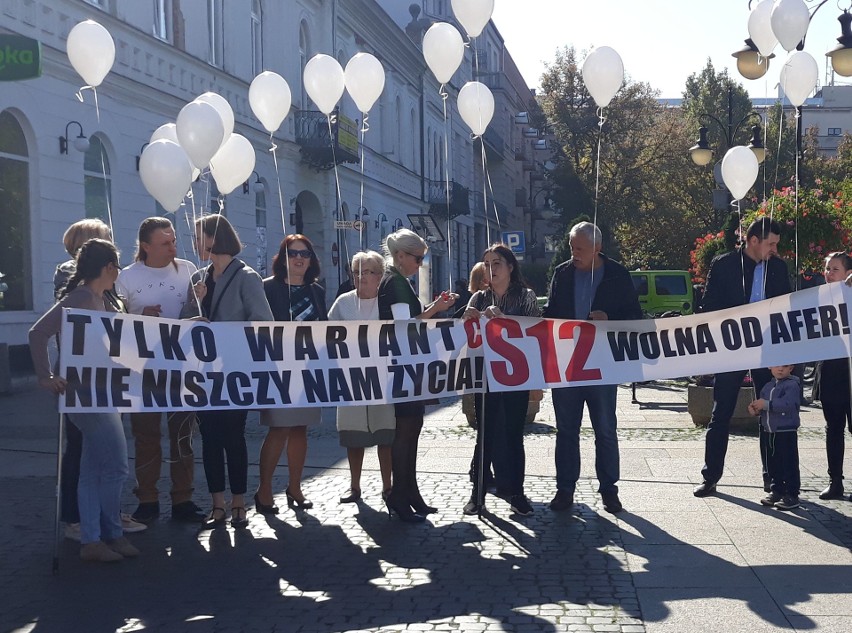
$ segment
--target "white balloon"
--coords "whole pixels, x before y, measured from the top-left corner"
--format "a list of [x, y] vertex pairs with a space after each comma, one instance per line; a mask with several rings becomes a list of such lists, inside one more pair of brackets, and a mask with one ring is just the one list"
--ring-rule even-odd
[[248, 95], [250, 106], [255, 115], [268, 132], [276, 132], [290, 111], [292, 100], [291, 90], [285, 79], [275, 72], [265, 71], [255, 77], [250, 86]]
[[480, 136], [484, 134], [493, 116], [495, 105], [493, 94], [487, 86], [479, 82], [467, 82], [459, 92], [457, 103], [460, 115], [475, 135]]
[[445, 84], [449, 82], [463, 61], [464, 53], [464, 43], [461, 35], [455, 27], [450, 24], [442, 22], [437, 22], [430, 27], [424, 35], [422, 47], [425, 60], [438, 82]]
[[495, 0], [452, 0], [451, 4], [453, 12], [458, 21], [465, 29], [469, 37], [474, 38], [479, 35], [487, 24], [491, 17], [494, 9]]
[[198, 97], [195, 101], [202, 101], [210, 104], [218, 111], [223, 123], [223, 136], [220, 145], [228, 139], [233, 132], [235, 120], [233, 110], [228, 101], [218, 94], [213, 92], [206, 92]]
[[385, 83], [385, 73], [381, 63], [377, 58], [368, 53], [359, 52], [350, 59], [346, 66], [344, 74], [346, 88], [361, 113], [368, 113], [382, 93]]
[[115, 47], [113, 39], [105, 27], [92, 20], [86, 20], [74, 26], [68, 34], [67, 43], [67, 54], [71, 64], [87, 85], [96, 87], [100, 85], [113, 66], [115, 55]]
[[210, 171], [220, 192], [226, 195], [233, 191], [238, 186], [245, 182], [251, 175], [255, 166], [255, 151], [251, 144], [244, 136], [232, 133], [230, 137], [222, 146], [210, 161]]
[[585, 86], [599, 107], [603, 108], [607, 106], [618, 91], [624, 80], [624, 67], [620, 55], [613, 49], [603, 45], [592, 50], [584, 61], [582, 68], [582, 75]]
[[177, 136], [176, 125], [173, 123], [166, 123], [157, 128], [152, 134], [148, 143], [152, 143], [157, 140], [162, 139], [170, 140], [179, 144], [179, 141]]
[[727, 151], [722, 161], [721, 168], [723, 181], [736, 200], [742, 200], [755, 182], [759, 172], [759, 164], [755, 155], [752, 150], [744, 146], [735, 146]]
[[323, 54], [317, 54], [307, 62], [304, 71], [304, 78], [305, 88], [309, 96], [318, 107], [320, 111], [328, 115], [332, 112], [343, 94], [345, 86], [344, 72], [337, 60], [330, 56]]
[[222, 136], [224, 132], [224, 127], [222, 119], [216, 108], [208, 102], [196, 100], [185, 105], [179, 113], [176, 123], [176, 132], [181, 146], [189, 157], [193, 165], [201, 169], [207, 166], [213, 156], [222, 144]]
[[771, 13], [771, 27], [774, 34], [783, 48], [788, 52], [793, 50], [804, 38], [808, 28], [810, 16], [808, 8], [803, 0], [775, 0]]
[[772, 29], [771, 20], [771, 15], [774, 5], [773, 0], [761, 0], [751, 12], [748, 21], [748, 29], [750, 38], [754, 43], [760, 54], [764, 57], [771, 55], [778, 42], [778, 40]]
[[818, 65], [814, 58], [808, 53], [803, 51], [797, 51], [789, 56], [781, 70], [779, 81], [782, 89], [793, 106], [801, 106], [817, 86], [819, 75]]
[[146, 189], [168, 212], [175, 212], [179, 208], [191, 185], [192, 179], [192, 167], [185, 151], [177, 143], [164, 138], [152, 141], [143, 151], [139, 163], [139, 174]]

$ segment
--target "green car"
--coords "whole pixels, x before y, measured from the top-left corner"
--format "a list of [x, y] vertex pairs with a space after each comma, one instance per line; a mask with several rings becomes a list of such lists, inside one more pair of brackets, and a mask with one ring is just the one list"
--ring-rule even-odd
[[670, 270], [653, 271], [649, 270], [629, 271], [643, 311], [650, 317], [655, 317], [668, 313], [676, 313], [682, 315], [693, 314], [695, 298], [691, 275], [688, 271]]

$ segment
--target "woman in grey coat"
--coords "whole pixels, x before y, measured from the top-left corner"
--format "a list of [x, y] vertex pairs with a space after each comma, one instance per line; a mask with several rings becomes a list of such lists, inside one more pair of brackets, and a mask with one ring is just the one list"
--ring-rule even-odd
[[[202, 261], [209, 260], [211, 264], [194, 275], [192, 281], [198, 302], [187, 302], [181, 314], [182, 318], [201, 316], [210, 321], [270, 321], [273, 317], [263, 289], [261, 276], [235, 257], [241, 250], [240, 240], [235, 230], [224, 216], [213, 214], [197, 220], [195, 226], [199, 257]], [[248, 525], [244, 497], [247, 487], [248, 458], [245, 437], [246, 409], [200, 411], [198, 416], [203, 445], [202, 451], [205, 474], [212, 499], [212, 510], [205, 522], [205, 527], [212, 528], [224, 525], [226, 518], [225, 502], [226, 464], [232, 497], [231, 508], [231, 526], [242, 529]]]

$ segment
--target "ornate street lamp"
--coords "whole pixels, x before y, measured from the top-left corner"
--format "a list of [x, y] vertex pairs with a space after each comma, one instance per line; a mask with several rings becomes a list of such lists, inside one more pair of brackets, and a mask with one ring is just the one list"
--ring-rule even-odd
[[[713, 159], [713, 151], [707, 139], [708, 128], [704, 125], [704, 121], [712, 121], [716, 123], [724, 134], [727, 148], [733, 147], [735, 139], [742, 125], [752, 118], [762, 122], [761, 114], [753, 110], [747, 113], [735, 124], [733, 120], [733, 86], [729, 85], [728, 89], [727, 112], [727, 124], [723, 123], [720, 119], [708, 113], [699, 114], [699, 120], [702, 124], [699, 130], [699, 137], [696, 143], [689, 149], [690, 155], [694, 163], [699, 166], [707, 165]], [[760, 165], [765, 158], [765, 149], [761, 141], [761, 129], [759, 124], [755, 124], [752, 128], [752, 138], [749, 147], [755, 155]]]

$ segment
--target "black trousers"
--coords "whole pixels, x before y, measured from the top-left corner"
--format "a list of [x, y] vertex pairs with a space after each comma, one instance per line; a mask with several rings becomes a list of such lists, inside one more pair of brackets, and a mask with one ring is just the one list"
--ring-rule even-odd
[[199, 427], [202, 438], [202, 452], [204, 468], [209, 492], [214, 493], [224, 492], [226, 488], [226, 459], [227, 461], [227, 474], [231, 492], [236, 495], [245, 493], [247, 489], [247, 479], [248, 461], [245, 431], [247, 410], [222, 410], [220, 411], [203, 411], [198, 414]]
[[777, 495], [798, 497], [800, 490], [800, 478], [797, 436], [797, 432], [793, 431], [788, 432], [766, 433], [768, 445], [767, 463], [771, 492]]
[[[742, 382], [747, 371], [741, 371], [719, 373], [715, 375], [713, 396], [714, 400], [713, 408], [705, 437], [705, 464], [701, 471], [704, 480], [710, 483], [717, 483], [722, 476], [729, 437], [730, 421], [735, 409]], [[757, 397], [761, 390], [771, 379], [771, 374], [768, 369], [754, 369], [751, 373], [754, 387]], [[759, 435], [760, 452], [764, 482], [768, 482], [768, 472], [767, 459], [768, 443], [767, 434], [760, 428]]]
[[[493, 463], [495, 483], [499, 494], [514, 495], [523, 494], [525, 467], [525, 453], [523, 439], [525, 421], [529, 398], [529, 391], [513, 391], [509, 392], [488, 392], [484, 394], [484, 416], [482, 406], [476, 406], [477, 430], [477, 441], [474, 453], [471, 474], [475, 492], [481, 501], [485, 492], [478, 490], [478, 480], [480, 453], [480, 447], [484, 447], [485, 468]], [[488, 484], [488, 473], [486, 472], [484, 483]]]
[[852, 434], [852, 411], [848, 400], [842, 403], [822, 401], [823, 414], [826, 422], [826, 437], [825, 441], [828, 466], [828, 475], [832, 481], [843, 481], [843, 466], [845, 447], [845, 432], [847, 427]]

